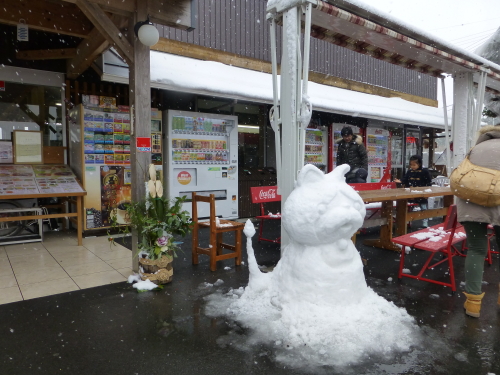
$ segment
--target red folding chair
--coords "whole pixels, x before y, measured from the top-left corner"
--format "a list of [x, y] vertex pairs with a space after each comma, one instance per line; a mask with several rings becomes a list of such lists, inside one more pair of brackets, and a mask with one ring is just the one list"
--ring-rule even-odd
[[281, 201], [281, 195], [277, 195], [277, 186], [262, 186], [258, 187], [250, 187], [252, 203], [256, 203], [260, 204], [260, 208], [261, 214], [255, 217], [260, 220], [259, 234], [258, 241], [266, 241], [276, 243], [280, 243], [280, 237], [273, 239], [264, 238], [263, 236], [264, 224], [265, 220], [281, 220], [281, 213], [271, 214], [266, 214], [264, 208], [264, 203], [269, 202], [276, 202]]
[[490, 242], [492, 238], [496, 235], [494, 229], [493, 225], [489, 224], [487, 228], [488, 229], [487, 236], [487, 257], [486, 259], [490, 266], [492, 263], [492, 258], [491, 254], [499, 254], [500, 252], [491, 250], [491, 244]]
[[[402, 245], [402, 249], [398, 277], [399, 279], [406, 277], [451, 287], [453, 292], [456, 292], [456, 287], [453, 263], [453, 256], [464, 256], [464, 254], [458, 250], [455, 245], [465, 240], [466, 236], [463, 226], [457, 225], [457, 210], [456, 205], [451, 205], [449, 209], [444, 223], [422, 230], [393, 238], [392, 242]], [[415, 249], [425, 250], [431, 253], [420, 270], [416, 275], [403, 272], [405, 257], [405, 247], [408, 246]], [[426, 271], [435, 267], [443, 262], [448, 262], [449, 275], [450, 281], [446, 282], [433, 279], [423, 276]], [[436, 236], [426, 239], [418, 236], [418, 234], [432, 234], [442, 226], [441, 236]], [[444, 258], [431, 265], [431, 262], [437, 253], [443, 254]]]

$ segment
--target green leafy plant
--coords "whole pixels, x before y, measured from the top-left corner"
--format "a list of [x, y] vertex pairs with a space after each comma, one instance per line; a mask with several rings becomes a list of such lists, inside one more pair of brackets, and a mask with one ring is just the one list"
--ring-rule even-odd
[[156, 180], [156, 171], [154, 165], [151, 164], [149, 170], [150, 179], [148, 183], [149, 194], [145, 200], [136, 202], [129, 203], [126, 207], [126, 217], [129, 225], [125, 226], [118, 224], [116, 214], [112, 214], [111, 220], [113, 228], [117, 229], [123, 233], [130, 232], [130, 228], [135, 229], [139, 237], [139, 254], [146, 254], [147, 258], [154, 260], [160, 258], [163, 254], [176, 256], [176, 252], [179, 248], [180, 242], [174, 241], [174, 235], [185, 236], [192, 230], [193, 225], [189, 212], [182, 209], [182, 205], [186, 198], [184, 197], [179, 197], [169, 200], [163, 196], [163, 187], [160, 181]]

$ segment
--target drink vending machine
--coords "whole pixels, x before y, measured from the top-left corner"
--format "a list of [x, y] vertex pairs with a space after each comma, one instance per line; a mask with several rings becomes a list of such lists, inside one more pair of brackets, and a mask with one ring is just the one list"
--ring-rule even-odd
[[391, 182], [391, 164], [390, 134], [388, 130], [377, 128], [366, 128], [366, 147], [368, 155], [368, 175], [367, 182]]
[[314, 165], [324, 172], [326, 172], [328, 167], [327, 156], [327, 140], [328, 138], [327, 131], [325, 130], [313, 128], [306, 128], [306, 133], [304, 159], [304, 164], [312, 164]]
[[[166, 194], [170, 198], [186, 196], [187, 199], [182, 208], [190, 212], [192, 207], [191, 199], [193, 191], [200, 195], [207, 195], [214, 194], [216, 201], [216, 214], [225, 219], [231, 219], [238, 218], [238, 125], [237, 116], [229, 116], [196, 112], [176, 111], [170, 110], [164, 116], [164, 123], [168, 124], [167, 140], [164, 149], [164, 170], [166, 174]], [[198, 209], [200, 217], [209, 217], [209, 204], [202, 204]]]

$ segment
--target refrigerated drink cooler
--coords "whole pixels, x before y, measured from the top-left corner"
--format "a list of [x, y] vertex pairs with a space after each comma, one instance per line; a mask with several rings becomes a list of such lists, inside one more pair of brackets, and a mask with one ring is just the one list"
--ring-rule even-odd
[[368, 177], [367, 182], [391, 182], [391, 161], [389, 156], [390, 134], [388, 130], [376, 128], [367, 128], [366, 133], [366, 146], [368, 157]]
[[[164, 123], [168, 124], [167, 140], [164, 157], [164, 169], [167, 173], [165, 185], [167, 196], [171, 199], [176, 197], [187, 196], [183, 208], [191, 213], [192, 206], [191, 199], [193, 191], [200, 195], [207, 195], [214, 194], [216, 201], [216, 215], [225, 219], [231, 219], [238, 218], [238, 175], [237, 171], [238, 161], [238, 122], [236, 116], [228, 116], [195, 112], [177, 111], [169, 111], [164, 116]], [[199, 206], [198, 210], [200, 218], [210, 216], [208, 204]]]

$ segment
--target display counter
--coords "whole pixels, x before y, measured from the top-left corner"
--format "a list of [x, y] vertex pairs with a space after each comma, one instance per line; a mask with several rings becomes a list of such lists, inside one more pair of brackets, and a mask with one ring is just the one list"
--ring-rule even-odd
[[69, 167], [65, 165], [0, 165], [0, 201], [27, 199], [54, 198], [65, 198], [70, 204], [74, 204], [77, 212], [49, 213], [46, 210], [44, 214], [30, 215], [22, 215], [23, 209], [18, 210], [20, 215], [11, 215], [7, 213], [0, 215], [0, 223], [42, 219], [61, 218], [66, 217], [76, 224], [78, 237], [78, 245], [82, 246], [83, 218], [83, 208], [82, 197], [86, 195], [86, 191], [82, 187]]

